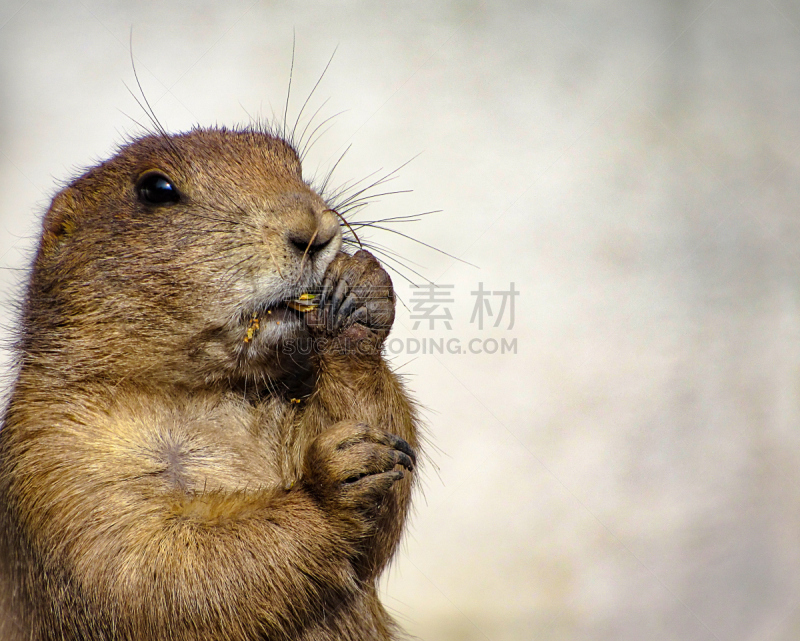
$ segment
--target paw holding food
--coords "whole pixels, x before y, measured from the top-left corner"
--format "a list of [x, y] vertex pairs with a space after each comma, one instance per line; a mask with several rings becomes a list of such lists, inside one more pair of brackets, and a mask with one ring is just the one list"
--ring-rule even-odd
[[391, 278], [373, 255], [363, 249], [350, 256], [341, 252], [328, 268], [324, 278], [321, 293], [314, 301], [319, 307], [307, 315], [307, 323], [312, 335], [356, 341], [362, 347], [379, 348], [387, 336], [393, 324], [395, 311], [395, 299]]

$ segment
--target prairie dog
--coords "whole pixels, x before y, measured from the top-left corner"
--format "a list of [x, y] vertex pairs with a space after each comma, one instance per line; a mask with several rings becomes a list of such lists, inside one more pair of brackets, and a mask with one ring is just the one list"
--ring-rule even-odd
[[340, 218], [303, 179], [297, 152], [279, 137], [259, 130], [197, 129], [180, 135], [148, 135], [123, 146], [114, 157], [87, 171], [56, 195], [46, 215], [20, 316], [16, 378], [0, 434], [0, 638], [17, 640], [357, 640], [398, 638], [396, 627], [378, 600], [375, 582], [397, 547], [409, 505], [419, 444], [414, 406], [380, 353], [394, 319], [394, 296], [389, 276], [369, 252], [343, 253]]

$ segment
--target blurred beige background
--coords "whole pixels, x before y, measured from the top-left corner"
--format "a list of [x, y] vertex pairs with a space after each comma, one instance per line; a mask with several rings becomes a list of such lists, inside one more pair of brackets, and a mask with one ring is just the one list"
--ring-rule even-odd
[[[336, 46], [336, 55], [305, 116], [322, 104], [321, 119], [343, 111], [307, 157], [306, 176], [322, 175], [348, 145], [353, 144], [334, 176], [340, 183], [410, 162], [388, 186], [412, 192], [379, 198], [361, 216], [370, 219], [443, 211], [397, 228], [477, 266], [472, 267], [377, 229], [371, 240], [401, 254], [411, 267], [438, 284], [452, 284], [451, 327], [414, 328], [409, 311], [402, 308], [395, 333], [405, 347], [393, 357], [426, 411], [431, 443], [423, 487], [402, 552], [384, 582], [386, 602], [408, 631], [426, 640], [792, 640], [800, 638], [800, 187], [800, 5], [786, 0], [557, 2], [135, 2], [0, 0], [0, 246], [4, 323], [37, 232], [38, 220], [61, 180], [105, 157], [146, 118], [123, 84], [133, 87], [128, 35], [144, 91], [167, 129], [239, 123], [283, 113], [294, 29], [297, 47], [289, 118], [296, 115]], [[504, 291], [513, 282], [518, 290], [514, 327], [470, 324], [477, 286]], [[516, 339], [517, 354], [407, 354], [408, 339], [509, 340]], [[396, 274], [399, 294], [411, 308], [411, 288]]]

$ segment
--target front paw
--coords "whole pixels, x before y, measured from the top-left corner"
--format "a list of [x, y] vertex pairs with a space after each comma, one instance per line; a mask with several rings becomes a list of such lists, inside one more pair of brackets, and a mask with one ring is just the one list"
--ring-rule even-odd
[[319, 435], [311, 444], [305, 456], [303, 472], [303, 481], [312, 495], [316, 497], [325, 509], [346, 520], [360, 524], [361, 534], [368, 534], [377, 517], [384, 498], [395, 483], [404, 477], [404, 469], [409, 472], [413, 470], [416, 462], [416, 454], [409, 444], [400, 437], [362, 423], [349, 421], [338, 424]]
[[373, 255], [361, 249], [352, 256], [342, 253], [337, 256], [327, 269], [323, 283], [319, 308], [307, 315], [308, 330], [315, 336], [336, 340], [339, 345], [352, 343], [351, 348], [375, 350], [379, 349], [389, 332], [394, 321], [395, 301], [391, 278]]

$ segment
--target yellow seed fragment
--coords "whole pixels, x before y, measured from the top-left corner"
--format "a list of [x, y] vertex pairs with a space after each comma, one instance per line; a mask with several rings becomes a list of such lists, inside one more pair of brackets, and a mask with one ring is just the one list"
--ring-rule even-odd
[[287, 301], [287, 306], [294, 310], [302, 313], [306, 313], [318, 308], [320, 306], [312, 302], [319, 297], [315, 294], [311, 293], [302, 293], [295, 299]]
[[243, 341], [246, 343], [250, 343], [258, 330], [260, 326], [260, 319], [254, 314], [250, 320], [249, 327], [248, 325], [246, 336]]
[[287, 306], [296, 311], [303, 313], [307, 313], [319, 307], [319, 305], [307, 304], [297, 301], [287, 301]]

